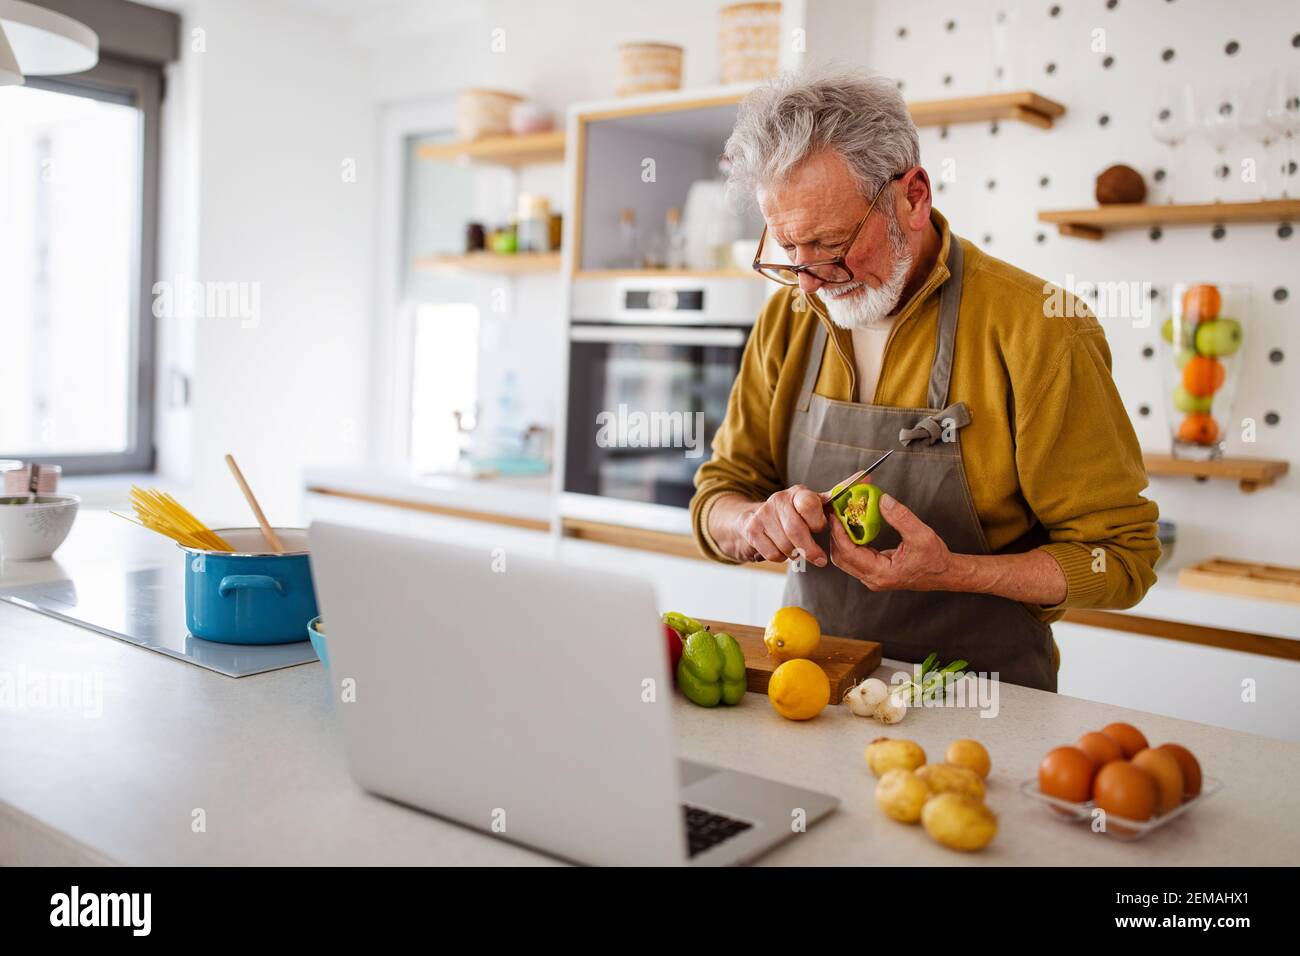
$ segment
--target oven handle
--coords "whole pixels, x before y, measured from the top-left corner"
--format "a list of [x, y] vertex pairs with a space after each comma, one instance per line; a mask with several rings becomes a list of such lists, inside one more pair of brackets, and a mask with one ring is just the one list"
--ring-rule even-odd
[[742, 329], [715, 329], [648, 326], [611, 326], [575, 325], [570, 328], [570, 341], [591, 342], [653, 344], [699, 346], [744, 347], [747, 333]]

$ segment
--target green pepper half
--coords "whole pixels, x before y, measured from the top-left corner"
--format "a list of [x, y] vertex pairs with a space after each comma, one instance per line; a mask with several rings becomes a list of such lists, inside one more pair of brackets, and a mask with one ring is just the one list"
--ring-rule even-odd
[[869, 483], [860, 483], [843, 490], [832, 501], [832, 508], [851, 539], [858, 545], [865, 545], [874, 539], [880, 532], [882, 525], [879, 502], [883, 491], [877, 486]]

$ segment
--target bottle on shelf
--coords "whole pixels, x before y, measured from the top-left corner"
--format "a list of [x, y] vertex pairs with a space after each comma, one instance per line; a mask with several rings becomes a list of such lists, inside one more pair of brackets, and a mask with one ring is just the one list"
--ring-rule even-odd
[[669, 209], [666, 214], [664, 267], [670, 270], [684, 270], [687, 266], [687, 247], [685, 231], [682, 224], [680, 210], [674, 207]]
[[609, 268], [618, 269], [636, 268], [639, 264], [639, 238], [636, 223], [635, 211], [631, 209], [624, 209], [620, 212], [615, 252], [608, 264]]

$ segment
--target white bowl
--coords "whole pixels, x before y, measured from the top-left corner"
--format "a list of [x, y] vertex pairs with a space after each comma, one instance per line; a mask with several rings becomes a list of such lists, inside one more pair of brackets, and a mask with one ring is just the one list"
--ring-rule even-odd
[[27, 501], [27, 496], [0, 496], [0, 559], [23, 560], [48, 559], [67, 537], [76, 516], [80, 500], [76, 495], [36, 495], [34, 501]]

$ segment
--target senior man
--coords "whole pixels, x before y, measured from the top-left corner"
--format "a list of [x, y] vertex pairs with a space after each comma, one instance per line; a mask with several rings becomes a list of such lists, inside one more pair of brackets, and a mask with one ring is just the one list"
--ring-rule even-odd
[[[710, 459], [699, 468], [691, 508], [694, 535], [705, 554], [722, 562], [805, 560], [787, 573], [785, 602], [812, 610], [827, 633], [880, 641], [888, 657], [916, 663], [931, 652], [1021, 685], [1055, 691], [1060, 660], [1049, 627], [1068, 607], [1115, 608], [1135, 605], [1155, 580], [1157, 507], [1141, 495], [1148, 481], [1135, 435], [1111, 376], [1109, 350], [1100, 324], [1080, 303], [1059, 310], [1061, 290], [987, 254], [953, 233], [932, 203], [930, 179], [920, 164], [917, 130], [894, 83], [863, 73], [785, 75], [746, 96], [726, 147], [732, 188], [754, 194], [767, 226], [754, 268], [786, 286], [773, 296], [753, 328]], [[893, 449], [875, 475], [885, 527], [869, 547], [855, 545], [837, 520], [829, 520], [819, 493]]]

